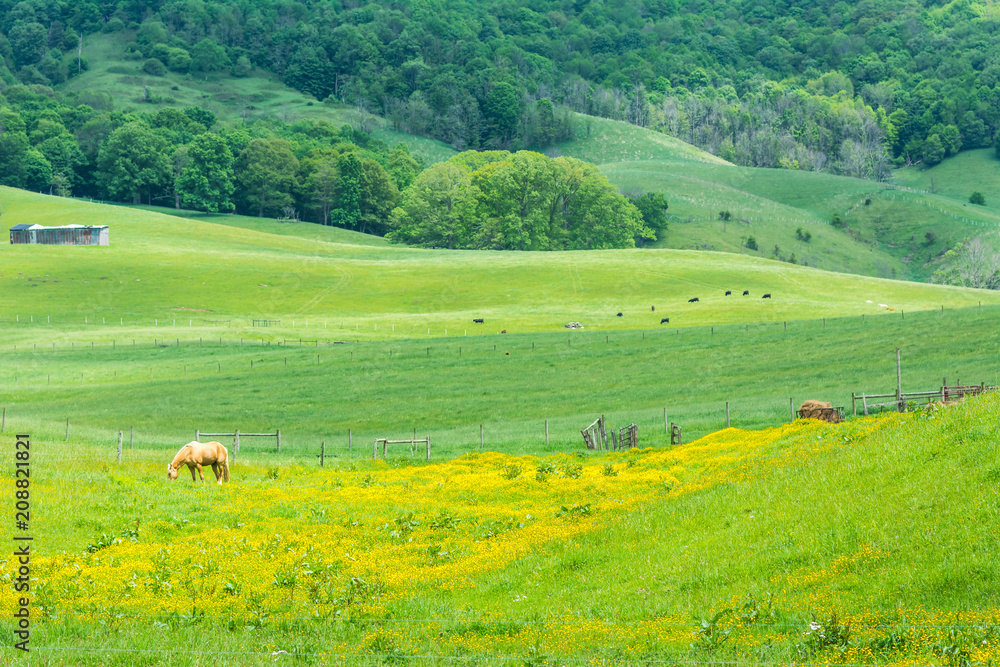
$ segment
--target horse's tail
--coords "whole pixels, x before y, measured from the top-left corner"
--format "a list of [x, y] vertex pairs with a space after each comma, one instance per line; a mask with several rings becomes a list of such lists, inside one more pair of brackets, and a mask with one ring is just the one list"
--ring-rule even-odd
[[230, 478], [229, 458], [228, 451], [223, 445], [223, 450], [225, 453], [225, 458], [222, 465], [223, 479], [224, 482], [229, 482]]

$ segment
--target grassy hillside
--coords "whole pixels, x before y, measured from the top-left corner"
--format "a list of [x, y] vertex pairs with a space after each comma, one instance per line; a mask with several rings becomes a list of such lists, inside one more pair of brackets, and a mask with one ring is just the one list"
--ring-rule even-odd
[[[809, 172], [719, 166], [694, 163], [652, 162], [624, 162], [602, 166], [611, 181], [620, 188], [664, 192], [668, 198], [673, 223], [659, 246], [700, 248], [747, 253], [745, 238], [754, 235], [760, 250], [753, 255], [775, 257], [774, 246], [786, 261], [794, 253], [798, 262], [830, 269], [870, 275], [926, 280], [939, 266], [939, 255], [966, 237], [995, 231], [1000, 225], [1000, 216], [993, 209], [963, 204], [949, 197], [916, 190], [901, 189], [869, 181]], [[846, 229], [836, 229], [828, 223], [837, 214], [848, 224]], [[719, 211], [731, 211], [733, 220], [727, 223], [719, 220]], [[813, 236], [808, 243], [796, 237], [799, 228]]]
[[612, 163], [638, 161], [695, 162], [716, 165], [731, 165], [724, 160], [673, 137], [623, 122], [572, 113], [571, 118], [574, 140], [560, 143], [545, 151], [550, 156], [564, 155], [602, 165]]
[[[689, 445], [583, 458], [477, 454], [430, 466], [260, 464], [238, 458], [228, 487], [164, 481], [161, 456], [128, 451], [121, 466], [91, 445], [33, 438], [35, 616], [31, 664], [118, 664], [162, 660], [178, 665], [204, 664], [200, 652], [211, 650], [213, 664], [273, 664], [276, 656], [307, 664], [377, 664], [421, 656], [428, 664], [451, 664], [453, 659], [554, 664], [600, 660], [604, 664], [635, 662], [734, 662], [820, 664], [937, 664], [943, 653], [983, 665], [1000, 657], [996, 628], [1000, 618], [994, 594], [998, 584], [994, 447], [998, 398], [994, 396], [926, 414], [875, 418], [834, 426], [809, 421], [763, 431], [725, 430]], [[4, 647], [7, 664], [28, 664]], [[4, 597], [3, 612], [13, 614], [13, 598]], [[5, 626], [2, 641], [10, 646], [13, 632]]]
[[[492, 444], [534, 452], [550, 419], [554, 448], [579, 441], [579, 429], [604, 412], [617, 424], [641, 423], [644, 438], [661, 431], [664, 407], [692, 436], [720, 428], [727, 400], [739, 425], [760, 426], [782, 421], [790, 399], [824, 395], [844, 405], [851, 391], [886, 391], [892, 384], [892, 348], [905, 347], [908, 386], [933, 387], [942, 375], [991, 382], [999, 293], [863, 278], [737, 255], [668, 250], [547, 253], [450, 252], [352, 243], [360, 236], [314, 225], [289, 225], [224, 216], [226, 224], [6, 190], [3, 220], [55, 224], [85, 220], [111, 226], [111, 247], [0, 246], [0, 326], [4, 334], [2, 381], [18, 388], [9, 395], [11, 415], [32, 419], [33, 428], [56, 429], [69, 416], [81, 433], [105, 434], [132, 425], [156, 443], [172, 442], [198, 429], [285, 429], [289, 440], [312, 451], [316, 442], [355, 430], [361, 442], [415, 427], [432, 433], [439, 455], [465, 451], [485, 424]], [[584, 331], [566, 331], [565, 323], [582, 322]], [[756, 373], [759, 377], [751, 392], [745, 383]]]
[[940, 195], [958, 201], [971, 211], [982, 211], [983, 207], [975, 206], [969, 203], [969, 196], [977, 190], [986, 196], [985, 209], [995, 213], [1000, 213], [1000, 201], [994, 194], [1000, 187], [1000, 162], [994, 148], [963, 151], [930, 168], [924, 168], [920, 165], [895, 171], [895, 181], [911, 188]]
[[[565, 323], [579, 320], [589, 331], [656, 328], [664, 316], [675, 326], [790, 320], [880, 313], [886, 307], [910, 311], [1000, 302], [1000, 294], [864, 278], [821, 271], [749, 256], [669, 250], [542, 253], [438, 251], [342, 242], [356, 237], [338, 230], [264, 222], [257, 228], [230, 226], [114, 206], [87, 203], [2, 189], [5, 224], [28, 222], [52, 225], [84, 221], [110, 225], [112, 246], [105, 248], [0, 245], [3, 273], [0, 277], [0, 312], [30, 318], [61, 318], [59, 327], [71, 330], [98, 319], [149, 328], [155, 321], [236, 319], [234, 326], [248, 326], [253, 318], [282, 319], [278, 333], [288, 335], [294, 321], [325, 322], [325, 337], [391, 338], [464, 331], [499, 332], [562, 331]], [[483, 317], [487, 323], [477, 329], [470, 320]]]
[[[61, 89], [68, 93], [87, 94], [95, 91], [108, 95], [115, 108], [134, 111], [150, 112], [162, 107], [179, 107], [194, 106], [210, 109], [225, 121], [252, 121], [259, 118], [277, 118], [289, 123], [304, 119], [323, 119], [338, 125], [358, 122], [358, 112], [331, 100], [325, 104], [286, 86], [269, 73], [257, 72], [247, 77], [235, 77], [220, 73], [201, 73], [181, 74], [170, 72], [163, 76], [150, 76], [142, 71], [143, 62], [125, 59], [124, 43], [112, 35], [93, 35], [86, 38], [84, 48], [90, 69], [67, 82]], [[445, 159], [457, 152], [442, 142], [393, 131], [378, 119], [370, 117], [368, 122], [374, 124], [373, 135], [391, 145], [401, 142], [406, 143], [414, 154], [431, 164]]]

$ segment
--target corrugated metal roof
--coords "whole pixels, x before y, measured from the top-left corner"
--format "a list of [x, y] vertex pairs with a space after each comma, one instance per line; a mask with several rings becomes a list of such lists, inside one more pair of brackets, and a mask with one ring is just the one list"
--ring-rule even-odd
[[30, 225], [26, 224], [19, 224], [10, 228], [10, 230], [34, 230], [57, 229], [83, 229], [87, 228], [94, 229], [105, 229], [109, 227], [106, 225], [99, 225], [95, 226], [89, 225], [72, 224], [50, 227], [34, 224]]

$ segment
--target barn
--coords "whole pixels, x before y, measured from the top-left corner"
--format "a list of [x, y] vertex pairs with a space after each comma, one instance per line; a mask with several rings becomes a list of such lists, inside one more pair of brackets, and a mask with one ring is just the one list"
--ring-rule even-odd
[[35, 224], [19, 224], [10, 228], [10, 244], [89, 245], [109, 246], [109, 229], [106, 225], [92, 226], [72, 224], [54, 227], [47, 227]]

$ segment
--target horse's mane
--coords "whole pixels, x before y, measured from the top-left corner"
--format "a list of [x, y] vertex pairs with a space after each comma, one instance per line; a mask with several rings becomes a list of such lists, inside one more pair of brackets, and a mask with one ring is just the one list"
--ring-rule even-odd
[[183, 446], [178, 452], [173, 459], [170, 465], [171, 469], [178, 469], [180, 465], [184, 462], [184, 453], [186, 449], [192, 448], [192, 445], [190, 443]]

